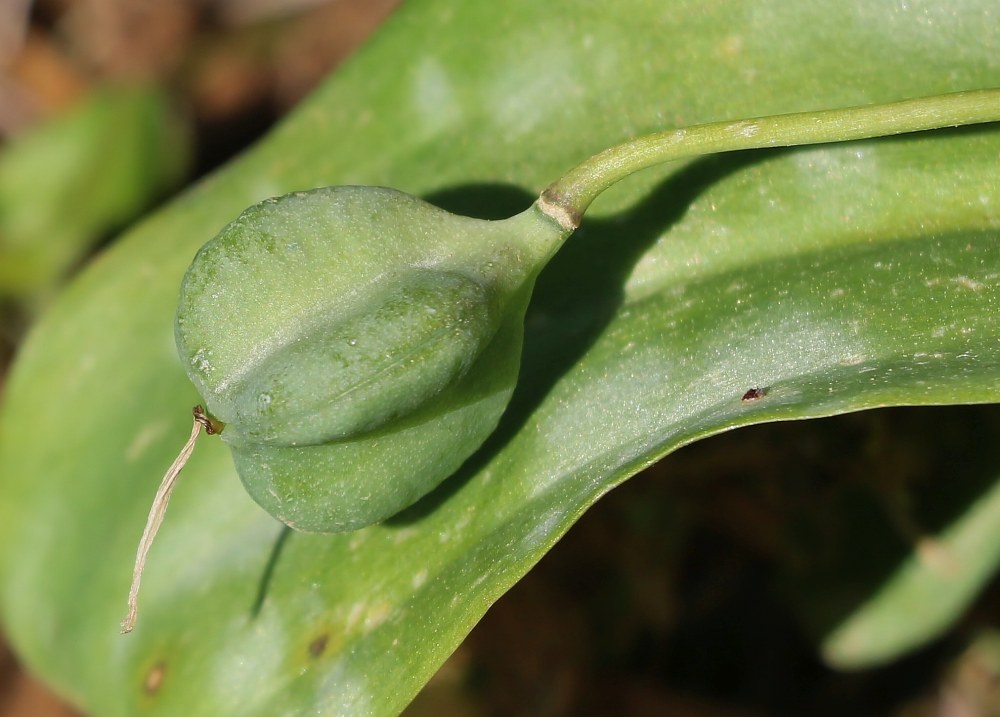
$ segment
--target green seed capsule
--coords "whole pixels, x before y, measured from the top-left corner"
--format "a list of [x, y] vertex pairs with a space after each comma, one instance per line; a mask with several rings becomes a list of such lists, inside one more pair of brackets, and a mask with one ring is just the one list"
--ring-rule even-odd
[[352, 316], [325, 315], [296, 333], [239, 379], [225, 386], [217, 397], [218, 415], [229, 427], [229, 439], [233, 444], [260, 443], [273, 446], [313, 445], [363, 434], [414, 410], [464, 374], [495, 333], [498, 323], [488, 290], [472, 278], [454, 272], [419, 270], [389, 281]]
[[226, 424], [222, 437], [231, 447], [239, 475], [251, 496], [275, 516], [297, 529], [324, 532], [352, 529], [383, 520], [414, 502], [454, 472], [493, 431], [510, 398], [518, 372], [525, 310], [536, 275], [568, 232], [534, 208], [506, 221], [485, 221], [456, 216], [395, 190], [371, 187], [333, 187], [284, 196], [252, 206], [199, 252], [183, 281], [175, 329], [179, 353], [211, 416]]

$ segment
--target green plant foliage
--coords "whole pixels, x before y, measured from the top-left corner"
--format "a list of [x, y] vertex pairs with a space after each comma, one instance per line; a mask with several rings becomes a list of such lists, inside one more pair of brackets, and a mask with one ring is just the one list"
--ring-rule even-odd
[[0, 297], [28, 298], [51, 289], [101, 235], [131, 219], [161, 193], [176, 184], [184, 170], [187, 156], [185, 133], [158, 90], [146, 87], [100, 89], [94, 92], [70, 111], [18, 137], [0, 151]]
[[857, 668], [888, 661], [938, 635], [948, 627], [953, 617], [962, 610], [985, 580], [989, 578], [1000, 558], [1000, 479], [992, 487], [971, 503], [965, 511], [933, 540], [924, 543], [886, 580], [879, 590], [825, 639], [823, 649], [829, 662], [849, 668]]
[[[308, 535], [287, 531], [245, 495], [224, 444], [204, 439], [187, 468], [147, 568], [140, 624], [127, 639], [117, 635], [135, 544], [157, 480], [185, 434], [196, 395], [174, 353], [172, 321], [182, 275], [197, 250], [246, 207], [269, 196], [331, 184], [388, 184], [460, 213], [496, 218], [526, 208], [539, 190], [580, 159], [629, 136], [667, 126], [880, 101], [995, 85], [1000, 74], [1000, 23], [993, 3], [878, 5], [861, 2], [807, 4], [746, 0], [715, 5], [693, 2], [509, 2], [501, 13], [487, 4], [411, 0], [369, 46], [253, 152], [138, 227], [70, 286], [27, 342], [8, 383], [0, 432], [0, 612], [15, 647], [32, 668], [93, 715], [193, 715], [394, 714], [401, 710], [491, 604], [538, 560], [594, 501], [633, 473], [686, 442], [749, 423], [827, 415], [884, 405], [983, 402], [1000, 399], [998, 232], [1000, 131], [992, 127], [850, 144], [709, 158], [649, 171], [611, 189], [540, 277], [526, 319], [522, 372], [508, 410], [485, 447], [421, 503], [387, 522], [349, 534]], [[981, 580], [993, 568], [993, 550], [970, 551], [961, 562]], [[963, 604], [949, 597], [937, 607], [945, 625]]]

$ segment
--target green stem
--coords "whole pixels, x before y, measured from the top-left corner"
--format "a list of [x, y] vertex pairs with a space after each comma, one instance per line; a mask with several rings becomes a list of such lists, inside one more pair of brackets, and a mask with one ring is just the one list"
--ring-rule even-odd
[[635, 172], [665, 162], [707, 154], [739, 150], [847, 141], [964, 125], [1000, 121], [1000, 87], [912, 99], [886, 104], [778, 115], [746, 120], [718, 122], [650, 134], [612, 147], [584, 161], [544, 190], [537, 201], [538, 207], [568, 230], [575, 228], [594, 199], [609, 187]]

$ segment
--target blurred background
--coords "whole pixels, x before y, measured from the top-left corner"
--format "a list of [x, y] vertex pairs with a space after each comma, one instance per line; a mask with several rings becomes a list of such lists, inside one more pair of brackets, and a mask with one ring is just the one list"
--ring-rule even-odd
[[[407, 715], [674, 715], [708, 717], [767, 715], [896, 715], [900, 717], [986, 717], [1000, 714], [1000, 586], [995, 579], [948, 635], [891, 665], [849, 674], [831, 670], [819, 657], [817, 642], [848, 606], [871, 590], [895, 563], [943, 524], [956, 503], [994, 481], [996, 467], [968, 465], [969, 446], [1000, 434], [1000, 412], [994, 406], [881, 410], [824, 420], [746, 428], [682, 449], [603, 499], [531, 573], [497, 604], [411, 706]], [[399, 2], [391, 0], [0, 0], [0, 389], [19, 342], [51, 296], [124, 227], [250, 145], [368, 36]], [[64, 717], [77, 714], [21, 669], [0, 635], [0, 717]], [[130, 162], [116, 164], [103, 149], [110, 141], [135, 143]]]

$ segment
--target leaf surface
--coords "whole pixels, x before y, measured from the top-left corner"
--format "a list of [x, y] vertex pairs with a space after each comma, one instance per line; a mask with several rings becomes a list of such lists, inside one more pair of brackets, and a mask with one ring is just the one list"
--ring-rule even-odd
[[[593, 3], [512, 1], [503, 6], [411, 0], [363, 50], [257, 148], [127, 234], [70, 287], [28, 340], [7, 386], [0, 435], [0, 613], [12, 640], [29, 665], [93, 715], [195, 715], [398, 714], [493, 602], [531, 567], [594, 501], [632, 474], [689, 441], [746, 424], [828, 415], [883, 405], [985, 402], [1000, 399], [1000, 184], [997, 180], [1000, 133], [992, 127], [842, 145], [729, 155], [646, 171], [611, 190], [541, 277], [528, 316], [522, 379], [498, 431], [461, 471], [418, 505], [384, 524], [347, 535], [288, 533], [244, 495], [225, 445], [204, 439], [186, 470], [147, 568], [136, 632], [118, 636], [134, 550], [157, 480], [184, 438], [196, 396], [174, 354], [172, 322], [180, 277], [197, 249], [246, 206], [267, 196], [334, 183], [388, 184], [459, 212], [495, 217], [523, 209], [543, 186], [590, 153], [640, 132], [707, 121], [857, 104], [995, 85], [1000, 77], [1000, 23], [993, 2], [911, 3], [902, 9], [857, 2], [791, 5], [774, 0]], [[754, 387], [762, 398], [741, 400]]]

